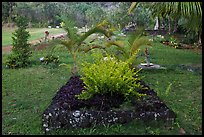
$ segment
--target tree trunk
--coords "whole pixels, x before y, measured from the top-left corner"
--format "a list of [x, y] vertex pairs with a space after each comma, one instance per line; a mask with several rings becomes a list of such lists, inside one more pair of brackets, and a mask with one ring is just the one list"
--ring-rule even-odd
[[169, 15], [168, 18], [168, 34], [171, 34], [171, 20]]
[[160, 30], [161, 26], [160, 28], [161, 24], [161, 21], [159, 17], [158, 18], [158, 30]]
[[173, 33], [176, 33], [178, 28], [178, 20], [175, 20], [174, 28]]
[[160, 26], [160, 21], [159, 17], [156, 17], [155, 22], [154, 30], [159, 30]]
[[202, 46], [202, 32], [198, 33], [198, 45], [201, 46]]

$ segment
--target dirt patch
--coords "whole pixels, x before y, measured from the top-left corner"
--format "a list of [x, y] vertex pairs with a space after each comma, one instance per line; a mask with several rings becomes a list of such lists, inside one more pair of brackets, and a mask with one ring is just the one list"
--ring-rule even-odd
[[[10, 45], [2, 47], [2, 53], [7, 53], [11, 52], [12, 48], [12, 47], [13, 46]], [[56, 38], [60, 38], [65, 36], [66, 35], [64, 32], [63, 34], [59, 34], [53, 35], [50, 39], [53, 37]], [[40, 40], [42, 41], [42, 39], [40, 39], [39, 40], [35, 40], [28, 42], [32, 45], [34, 45], [40, 42]], [[40, 50], [41, 50], [45, 48], [47, 46], [43, 44], [41, 45], [37, 48], [35, 49]]]
[[5, 46], [7, 47], [2, 47], [2, 53], [7, 53], [11, 51], [12, 50], [12, 46]]

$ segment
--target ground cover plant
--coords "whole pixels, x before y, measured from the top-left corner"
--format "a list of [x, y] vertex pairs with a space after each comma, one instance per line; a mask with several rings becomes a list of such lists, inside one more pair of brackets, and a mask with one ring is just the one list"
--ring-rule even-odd
[[87, 91], [82, 92], [82, 94], [78, 95], [79, 100], [80, 99], [87, 99], [91, 97], [95, 94], [110, 94], [110, 96], [113, 96], [119, 94], [123, 95], [126, 99], [130, 96], [134, 96], [135, 98], [140, 96], [137, 91], [138, 90], [143, 87], [138, 83], [134, 83], [135, 79], [134, 76], [138, 76], [138, 71], [134, 72], [135, 70], [129, 68], [130, 60], [131, 60], [130, 58], [127, 62], [117, 61], [116, 58], [112, 58], [109, 54], [106, 58], [108, 59], [104, 60], [100, 60], [103, 59], [103, 55], [100, 56], [99, 52], [98, 54], [99, 58], [92, 64], [88, 63], [83, 63], [82, 74], [86, 75], [81, 77], [84, 82]]
[[[142, 70], [140, 73], [145, 76], [144, 80], [149, 86], [157, 92], [159, 97], [171, 108], [176, 112], [177, 116], [175, 123], [171, 126], [165, 125], [161, 122], [151, 122], [145, 123], [139, 120], [135, 120], [124, 125], [119, 124], [113, 125], [95, 126], [84, 129], [77, 129], [59, 130], [51, 132], [50, 134], [180, 134], [180, 130], [181, 128], [185, 130], [186, 134], [202, 134], [202, 129], [201, 125], [202, 117], [202, 107], [201, 102], [202, 98], [201, 93], [201, 84], [202, 72], [198, 69], [195, 71], [189, 71], [188, 69], [189, 65], [193, 68], [201, 68], [201, 55], [195, 53], [188, 50], [180, 50], [166, 47], [159, 43], [154, 43], [154, 48], [150, 48], [151, 58], [151, 62], [167, 67], [167, 70], [154, 70], [150, 71]], [[3, 68], [2, 73], [2, 134], [43, 134], [41, 127], [41, 115], [50, 103], [52, 97], [56, 94], [56, 90], [67, 82], [70, 76], [70, 72], [66, 68], [60, 67], [47, 67], [40, 65], [39, 58], [48, 53], [44, 50], [40, 51], [36, 51], [31, 58], [34, 62], [32, 67], [23, 69], [11, 70]], [[60, 59], [60, 63], [73, 63], [73, 60], [69, 56], [65, 50], [66, 48], [60, 47], [56, 53]], [[3, 65], [8, 55], [6, 53], [3, 57]], [[187, 66], [181, 69], [181, 65]]]

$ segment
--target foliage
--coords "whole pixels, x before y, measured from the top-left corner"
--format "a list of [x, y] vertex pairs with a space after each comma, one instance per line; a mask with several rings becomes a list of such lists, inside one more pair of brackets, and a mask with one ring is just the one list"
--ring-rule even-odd
[[101, 94], [109, 94], [113, 96], [117, 94], [121, 95], [120, 94], [124, 95], [127, 99], [133, 96], [138, 97], [143, 96], [136, 91], [143, 87], [139, 84], [141, 83], [136, 83], [136, 77], [135, 79], [136, 76], [138, 80], [139, 78], [137, 73], [140, 72], [129, 68], [129, 63], [127, 62], [119, 61], [115, 58], [107, 55], [106, 59], [100, 58], [100, 57], [104, 57], [101, 55], [98, 59], [97, 58], [93, 64], [89, 63], [84, 63], [82, 68], [81, 71], [83, 75], [81, 79], [84, 81], [86, 90], [83, 90], [81, 94], [80, 94], [76, 96], [80, 99], [88, 99], [93, 96], [93, 95], [98, 93]]
[[2, 2], [2, 21], [5, 22], [13, 22], [14, 20], [15, 15], [13, 14], [14, 10], [15, 6], [16, 8], [16, 3], [14, 2]]
[[[63, 45], [67, 48], [69, 53], [71, 53], [72, 57], [74, 61], [74, 65], [71, 71], [74, 72], [71, 74], [76, 75], [77, 75], [78, 71], [77, 62], [77, 54], [80, 52], [87, 52], [91, 50], [92, 49], [99, 48], [103, 48], [102, 46], [98, 45], [92, 45], [87, 47], [87, 45], [83, 43], [86, 39], [88, 37], [94, 33], [100, 33], [104, 35], [109, 38], [110, 37], [114, 34], [113, 33], [111, 29], [109, 27], [110, 25], [108, 24], [110, 23], [105, 20], [101, 23], [100, 23], [96, 26], [91, 29], [82, 35], [77, 34], [77, 29], [73, 26], [75, 26], [75, 22], [72, 17], [66, 18], [67, 17], [62, 17], [63, 19], [64, 25], [65, 23], [64, 28], [67, 32], [68, 39], [60, 40], [55, 40], [52, 42], [57, 43]], [[64, 63], [63, 65], [65, 65]]]
[[107, 17], [108, 21], [109, 19], [112, 25], [113, 24], [115, 27], [116, 28], [119, 30], [121, 30], [124, 26], [125, 28], [126, 23], [127, 25], [129, 21], [130, 22], [132, 19], [131, 17], [126, 15], [125, 12], [125, 10], [127, 6], [130, 3], [126, 2], [121, 2], [115, 5], [118, 7], [114, 9], [106, 9]]
[[7, 68], [15, 69], [16, 68], [24, 67], [29, 65], [29, 64], [21, 54], [21, 56], [18, 54], [10, 54], [12, 55], [8, 56], [7, 62], [5, 64]]
[[[198, 38], [198, 43], [201, 44], [202, 26], [202, 2], [154, 2], [148, 6], [152, 9], [152, 15], [156, 16], [169, 17], [169, 19], [179, 20], [183, 19], [187, 21], [182, 22], [184, 23], [179, 25], [182, 25], [188, 32], [186, 33], [191, 32], [196, 33], [199, 39]], [[132, 2], [132, 4], [129, 9], [130, 12], [134, 11], [133, 10], [138, 4], [134, 2]], [[169, 21], [170, 23], [170, 20]]]
[[136, 2], [132, 2], [132, 3], [129, 9], [128, 10], [128, 11], [129, 16], [132, 12], [134, 8], [138, 3]]
[[157, 42], [160, 42], [166, 45], [170, 46], [174, 48], [181, 48], [181, 44], [179, 40], [174, 36], [172, 35], [168, 35], [162, 36], [164, 38], [160, 39], [162, 38], [158, 39], [158, 36], [160, 36], [160, 35], [157, 35]]
[[49, 63], [54, 63], [55, 64], [59, 63], [59, 56], [49, 55], [47, 55], [41, 59], [41, 62], [46, 65], [51, 64]]
[[[199, 36], [198, 37], [199, 33], [201, 36], [202, 30], [202, 25], [200, 28], [196, 25], [195, 27], [195, 24], [199, 24], [200, 23], [195, 23], [195, 19], [192, 19], [180, 18], [178, 22], [178, 32], [179, 34], [183, 34], [185, 36], [182, 39], [182, 43], [190, 44], [198, 42], [197, 41]], [[195, 30], [193, 32], [192, 29], [189, 29], [193, 27], [194, 27], [193, 29]]]
[[56, 56], [57, 53], [55, 52], [62, 47], [59, 45], [56, 46], [56, 45], [49, 44], [49, 42], [44, 44], [48, 44], [48, 48], [46, 48], [47, 54], [46, 52], [46, 56], [40, 58], [41, 63], [45, 65], [53, 64], [54, 65], [58, 65], [59, 61], [59, 56]]
[[60, 7], [57, 6], [56, 3], [52, 2], [16, 2], [16, 6], [17, 5], [14, 10], [15, 10], [15, 15], [18, 16], [23, 16], [27, 17], [29, 22], [31, 23], [33, 27], [47, 27], [49, 25], [53, 27], [56, 27], [54, 26], [59, 25], [59, 20], [57, 20], [56, 16], [60, 14]]
[[28, 45], [28, 39], [30, 36], [29, 32], [27, 31], [26, 30], [27, 24], [28, 26], [27, 21], [25, 17], [20, 17], [16, 19], [16, 24], [18, 27], [18, 29], [14, 32], [12, 37], [13, 41], [13, 46], [12, 51], [14, 55], [11, 55], [9, 58], [7, 63], [6, 64], [8, 68], [15, 68], [24, 67], [28, 66], [29, 62], [29, 57], [31, 56], [30, 45], [29, 43]]
[[119, 41], [110, 41], [106, 43], [106, 46], [109, 47], [113, 45], [114, 45], [118, 48], [116, 48], [116, 52], [114, 51], [115, 53], [109, 51], [109, 49], [106, 50], [108, 53], [114, 56], [118, 59], [124, 61], [129, 60], [131, 57], [132, 62], [130, 63], [130, 67], [132, 67], [138, 63], [136, 57], [137, 53], [138, 53], [140, 48], [143, 46], [150, 46], [151, 44], [151, 42], [148, 37], [144, 36], [142, 32], [144, 31], [138, 29], [138, 31], [133, 33], [130, 33], [128, 36], [128, 40], [127, 42]]
[[94, 4], [91, 6], [85, 11], [85, 15], [87, 23], [88, 26], [92, 26], [92, 25], [94, 26], [98, 24], [98, 22], [102, 22], [105, 18], [106, 20], [107, 13], [106, 15], [106, 11], [99, 6], [100, 5]]
[[[68, 15], [66, 14], [73, 15], [74, 19], [76, 22], [76, 26], [78, 27], [82, 27], [86, 25], [89, 26], [94, 26], [99, 22], [100, 22], [105, 19], [106, 15], [107, 15], [105, 10], [100, 5], [100, 3], [96, 2], [73, 2], [65, 3], [67, 2], [61, 3], [62, 2], [56, 4], [58, 4], [60, 8], [61, 15], [66, 15], [64, 16]], [[61, 10], [62, 9], [64, 10]], [[101, 14], [98, 14], [99, 13]]]

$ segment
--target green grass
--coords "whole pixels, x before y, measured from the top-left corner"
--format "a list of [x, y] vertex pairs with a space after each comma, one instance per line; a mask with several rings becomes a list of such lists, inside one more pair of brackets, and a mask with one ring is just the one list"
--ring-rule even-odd
[[[29, 41], [35, 40], [39, 39], [44, 38], [44, 33], [46, 30], [50, 32], [50, 36], [52, 35], [64, 33], [65, 32], [62, 28], [56, 29], [58, 28], [28, 28], [30, 29], [26, 29], [30, 32], [31, 38], [30, 36]], [[12, 44], [12, 32], [14, 32], [16, 28], [7, 28], [3, 27], [2, 30], [2, 46], [7, 46]]]
[[[145, 76], [143, 80], [153, 89], [157, 92], [159, 97], [174, 111], [176, 112], [177, 117], [175, 122], [171, 125], [167, 125], [166, 123], [153, 121], [147, 123], [137, 120], [131, 122], [123, 125], [122, 124], [94, 126], [90, 128], [78, 129], [68, 129], [54, 130], [49, 134], [58, 135], [85, 135], [83, 134], [98, 135], [102, 134], [105, 135], [119, 134], [126, 135], [162, 135], [179, 134], [179, 129], [182, 128], [186, 131], [186, 134], [202, 134], [202, 79], [201, 71], [193, 72], [177, 67], [181, 64], [196, 66], [202, 66], [202, 55], [186, 50], [182, 50], [166, 47], [160, 44], [156, 43], [150, 48], [151, 62], [165, 66], [167, 70], [142, 70], [140, 74], [141, 76]], [[6, 69], [2, 68], [2, 134], [16, 134], [27, 135], [32, 134], [39, 135], [43, 134], [41, 127], [42, 122], [41, 120], [43, 111], [48, 107], [56, 93], [59, 88], [67, 82], [70, 76], [70, 71], [64, 67], [44, 66], [39, 64], [39, 58], [46, 55], [46, 50], [42, 51], [37, 51], [33, 53], [32, 59], [33, 63], [32, 67], [21, 69]], [[63, 47], [54, 53], [60, 56], [60, 63], [68, 63], [71, 65], [73, 62], [71, 56], [67, 54]], [[6, 57], [10, 54], [3, 54], [3, 64], [5, 63]]]

